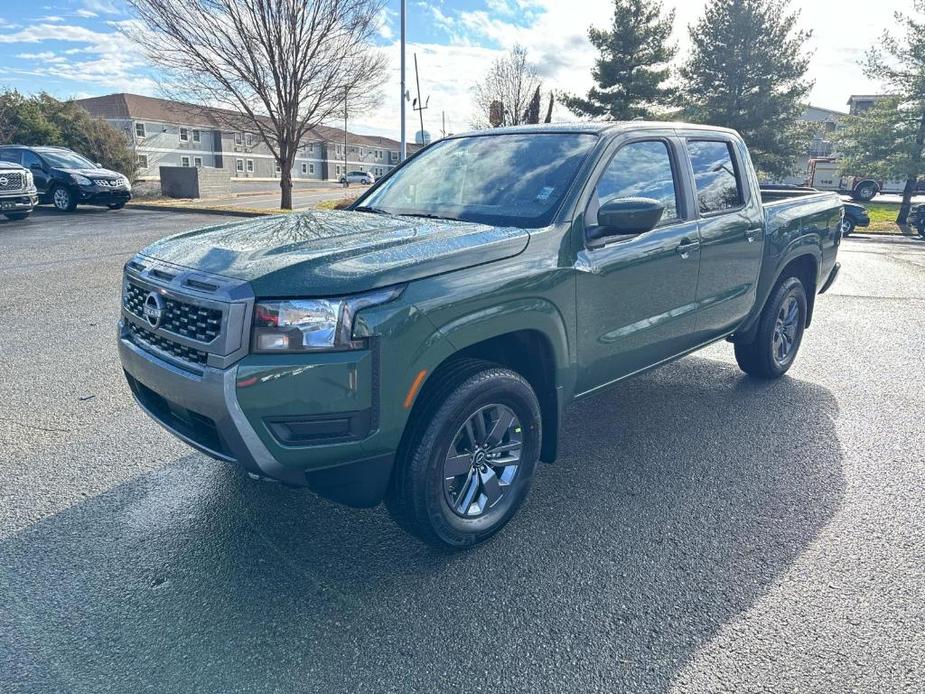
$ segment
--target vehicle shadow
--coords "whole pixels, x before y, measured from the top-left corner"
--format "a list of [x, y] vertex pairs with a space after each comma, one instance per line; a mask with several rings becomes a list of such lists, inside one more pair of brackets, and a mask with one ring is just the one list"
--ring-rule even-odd
[[305, 491], [250, 481], [227, 466], [191, 454], [40, 522], [0, 543], [0, 690], [13, 691], [473, 691], [663, 691], [700, 646], [772, 588], [836, 512], [845, 489], [834, 399], [825, 388], [790, 377], [768, 384], [745, 379], [731, 364], [689, 357], [575, 405], [565, 424], [560, 461], [541, 468], [528, 504], [502, 534], [477, 550], [453, 555], [426, 548], [396, 529], [382, 509], [354, 510], [330, 504]]

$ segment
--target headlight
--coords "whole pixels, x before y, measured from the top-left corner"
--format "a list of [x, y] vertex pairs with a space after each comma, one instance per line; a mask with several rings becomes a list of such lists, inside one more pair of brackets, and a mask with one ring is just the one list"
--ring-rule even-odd
[[307, 352], [325, 350], [344, 350], [357, 348], [361, 346], [353, 337], [353, 323], [356, 312], [362, 309], [392, 301], [400, 295], [404, 287], [395, 287], [341, 299], [316, 299], [269, 301], [260, 301], [255, 304], [253, 328], [253, 350], [258, 353]]
[[84, 176], [77, 174], [71, 174], [71, 180], [75, 183], [79, 185], [85, 185], [87, 186], [92, 185], [92, 181], [88, 178]]
[[131, 190], [131, 184], [127, 177], [123, 177], [122, 180], [122, 184], [127, 190]]

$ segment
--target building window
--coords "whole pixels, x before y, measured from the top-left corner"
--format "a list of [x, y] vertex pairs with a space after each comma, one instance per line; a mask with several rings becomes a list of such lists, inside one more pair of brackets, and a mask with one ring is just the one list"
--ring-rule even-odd
[[343, 150], [342, 149], [342, 145], [338, 144], [335, 147], [335, 151], [338, 156], [342, 155]]
[[147, 155], [137, 155], [137, 167], [143, 169], [148, 169], [148, 159]]
[[340, 165], [336, 165], [335, 170], [335, 174], [339, 176], [341, 173], [341, 167]]
[[197, 167], [202, 167], [203, 165], [203, 161], [202, 157], [194, 157], [194, 165]]
[[189, 167], [190, 165], [190, 158], [187, 156], [182, 156], [181, 159], [181, 166], [184, 167]]
[[311, 163], [307, 166], [309, 166], [309, 172], [310, 174], [314, 174], [315, 172], [315, 167], [314, 163]]
[[275, 172], [278, 177], [281, 173], [281, 168], [278, 162], [275, 165]]
[[245, 133], [245, 143], [247, 147], [252, 147], [254, 143], [254, 141], [252, 133], [247, 132], [249, 133]]
[[252, 173], [254, 172], [254, 160], [250, 159], [246, 160], [247, 172]]
[[182, 142], [187, 142], [189, 139], [189, 129], [181, 127], [179, 130], [179, 140]]
[[142, 138], [146, 138], [146, 129], [144, 123], [135, 123], [135, 133], [137, 137]]
[[314, 143], [309, 143], [308, 149], [309, 153], [313, 153], [314, 151]]
[[236, 172], [244, 172], [244, 160], [242, 159], [236, 159]]
[[303, 174], [307, 174], [307, 168], [308, 168], [306, 163], [302, 163], [301, 166], [301, 173]]
[[234, 135], [234, 141], [236, 145], [241, 145], [243, 142], [243, 134], [240, 132], [235, 132]]
[[201, 142], [201, 131], [197, 129], [193, 129], [195, 130], [192, 130], [192, 142], [197, 143]]

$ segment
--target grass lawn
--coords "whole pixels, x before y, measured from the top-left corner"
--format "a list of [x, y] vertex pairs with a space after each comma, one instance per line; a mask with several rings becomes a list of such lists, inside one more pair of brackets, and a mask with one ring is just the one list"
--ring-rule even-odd
[[899, 203], [894, 203], [873, 202], [871, 203], [863, 203], [867, 210], [871, 220], [870, 227], [856, 229], [858, 233], [878, 233], [901, 234], [901, 230], [895, 222], [899, 209]]

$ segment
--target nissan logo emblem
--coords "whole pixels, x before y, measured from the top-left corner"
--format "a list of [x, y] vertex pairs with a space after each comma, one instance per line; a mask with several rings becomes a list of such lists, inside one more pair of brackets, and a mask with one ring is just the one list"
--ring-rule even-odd
[[4, 186], [8, 185], [9, 181], [8, 178], [4, 177], [0, 177], [0, 186]]
[[165, 305], [163, 298], [158, 294], [154, 292], [150, 292], [145, 299], [143, 306], [143, 314], [146, 320], [152, 328], [159, 328], [164, 313]]

